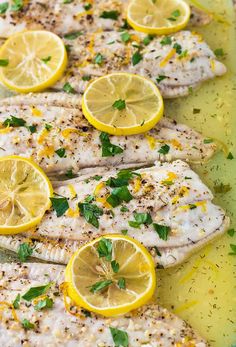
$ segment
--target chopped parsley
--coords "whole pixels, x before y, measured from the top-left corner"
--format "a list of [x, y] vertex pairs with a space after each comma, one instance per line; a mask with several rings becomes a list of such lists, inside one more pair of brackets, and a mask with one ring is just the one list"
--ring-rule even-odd
[[149, 45], [152, 40], [154, 39], [155, 35], [152, 35], [151, 34], [147, 35], [143, 40], [143, 44], [146, 46]]
[[64, 214], [69, 208], [69, 206], [68, 201], [66, 197], [57, 198], [53, 197], [54, 198], [50, 198], [52, 205], [53, 208], [56, 212], [57, 217], [64, 215]]
[[48, 131], [50, 131], [52, 129], [52, 125], [46, 123], [45, 125], [45, 129]]
[[170, 146], [166, 144], [162, 146], [161, 147], [158, 151], [158, 153], [165, 155], [169, 153], [170, 147]]
[[143, 58], [143, 57], [139, 51], [138, 51], [134, 53], [132, 57], [132, 62], [133, 66], [137, 65]]
[[133, 198], [128, 189], [127, 186], [122, 186], [120, 187], [114, 188], [111, 193], [106, 200], [113, 208], [116, 207], [122, 203], [123, 201], [128, 202], [132, 200]]
[[13, 0], [13, 5], [11, 7], [11, 11], [18, 11], [22, 9], [23, 9], [23, 0]]
[[48, 284], [40, 286], [35, 287], [31, 287], [21, 298], [27, 301], [31, 301], [36, 298], [44, 294], [45, 294], [52, 284], [52, 282], [49, 282]]
[[7, 10], [9, 6], [9, 3], [7, 2], [3, 2], [5, 3], [1, 3], [0, 6], [0, 14], [4, 14]]
[[119, 263], [116, 262], [116, 260], [112, 260], [111, 262], [111, 266], [114, 273], [118, 273], [119, 269]]
[[232, 251], [228, 254], [231, 255], [235, 256], [236, 254], [236, 244], [230, 244], [230, 247]]
[[56, 150], [55, 149], [55, 153], [61, 158], [65, 158], [66, 157], [65, 152], [66, 152], [65, 148], [60, 148]]
[[179, 55], [179, 59], [181, 59], [187, 56], [188, 54], [188, 50], [186, 50], [182, 51], [183, 52]]
[[106, 257], [104, 258], [108, 261], [111, 261], [112, 257], [112, 242], [109, 240], [105, 238], [102, 238], [99, 242], [98, 244], [97, 251], [99, 255], [99, 258]]
[[37, 129], [36, 125], [29, 125], [31, 126], [27, 126], [27, 128], [32, 134], [36, 132], [37, 130]]
[[120, 170], [117, 174], [117, 178], [111, 177], [106, 181], [106, 185], [112, 187], [120, 187], [126, 185], [126, 186], [128, 185], [130, 180], [134, 178], [136, 176], [140, 177], [141, 176], [140, 174], [128, 169], [122, 169], [124, 170]]
[[87, 11], [91, 9], [92, 8], [92, 4], [88, 3], [84, 5], [84, 9]]
[[204, 139], [203, 143], [204, 141], [204, 144], [209, 144], [213, 142], [213, 139], [209, 138], [210, 139]]
[[24, 119], [15, 117], [16, 116], [11, 116], [11, 118], [6, 119], [3, 123], [4, 126], [7, 127], [9, 126], [14, 127], [19, 127], [24, 126], [26, 125], [26, 121]]
[[159, 236], [161, 240], [167, 241], [169, 233], [170, 233], [171, 229], [169, 226], [160, 225], [160, 224], [153, 223], [153, 226], [155, 230]]
[[19, 309], [20, 305], [20, 298], [21, 298], [20, 294], [16, 294], [18, 295], [16, 297], [12, 303], [12, 304], [14, 308], [15, 309]]
[[227, 158], [227, 159], [231, 160], [235, 158], [234, 157], [232, 153], [230, 152], [229, 151]]
[[79, 203], [78, 205], [80, 212], [80, 213], [86, 220], [86, 221], [92, 225], [97, 228], [99, 227], [99, 219], [103, 214], [103, 210], [95, 205], [96, 204], [84, 203]]
[[90, 287], [90, 292], [92, 293], [96, 293], [108, 287], [113, 283], [112, 280], [103, 280], [105, 281], [101, 281], [97, 282]]
[[75, 177], [75, 175], [73, 173], [72, 169], [68, 169], [66, 173], [65, 174], [66, 177], [70, 179]]
[[94, 63], [100, 65], [103, 63], [104, 59], [103, 55], [99, 53], [95, 56], [94, 61]]
[[17, 253], [18, 257], [21, 262], [25, 262], [32, 254], [33, 252], [33, 248], [27, 243], [24, 243], [20, 244], [20, 245], [17, 251]]
[[117, 283], [119, 288], [122, 289], [126, 289], [126, 282], [124, 278], [119, 278], [118, 283]]
[[160, 42], [160, 43], [162, 46], [167, 45], [171, 45], [172, 44], [172, 40], [171, 37], [167, 36], [165, 36]]
[[64, 38], [68, 40], [74, 40], [83, 34], [81, 31], [75, 31], [64, 35]]
[[0, 66], [3, 67], [8, 66], [9, 62], [9, 60], [7, 59], [0, 59]]
[[35, 327], [35, 325], [28, 320], [27, 319], [23, 319], [22, 324], [23, 327], [28, 330], [30, 329], [34, 329]]
[[42, 310], [43, 309], [52, 308], [53, 306], [53, 300], [47, 296], [46, 297], [38, 302], [34, 307], [35, 310], [38, 311]]
[[114, 328], [110, 327], [110, 331], [112, 336], [115, 347], [128, 347], [129, 345], [129, 341], [127, 332]]
[[229, 229], [227, 232], [230, 237], [233, 237], [236, 232], [235, 229]]
[[69, 94], [75, 94], [75, 90], [71, 85], [69, 82], [66, 82], [63, 87], [63, 91]]
[[124, 229], [125, 230], [121, 230], [121, 232], [123, 235], [127, 235], [128, 234], [128, 230]]
[[171, 17], [167, 18], [168, 20], [172, 21], [176, 21], [177, 19], [181, 14], [180, 10], [178, 9], [177, 9], [171, 13]]
[[124, 150], [120, 147], [111, 143], [109, 137], [110, 136], [106, 133], [102, 132], [99, 137], [102, 145], [102, 157], [108, 157], [123, 153]]
[[201, 109], [197, 108], [193, 108], [193, 114], [199, 114], [201, 111]]
[[127, 32], [125, 32], [121, 34], [121, 40], [125, 43], [129, 42], [131, 38], [131, 35]]
[[81, 310], [81, 311], [84, 315], [86, 317], [91, 317], [91, 312], [88, 311], [84, 309]]
[[129, 210], [127, 207], [123, 206], [120, 208], [121, 213], [122, 212], [128, 212]]
[[224, 194], [229, 192], [232, 188], [230, 184], [225, 184], [222, 183], [218, 184], [214, 186], [214, 190], [216, 194]]
[[117, 20], [120, 14], [118, 11], [113, 10], [111, 11], [103, 11], [100, 16], [100, 18], [107, 19]]
[[150, 214], [148, 213], [136, 213], [135, 211], [134, 216], [135, 221], [128, 221], [129, 225], [134, 228], [138, 228], [139, 229], [141, 224], [148, 225], [152, 224], [152, 218]]
[[47, 56], [47, 57], [40, 59], [46, 64], [50, 61], [51, 61], [52, 56], [51, 58], [51, 56]]
[[69, 4], [73, 2], [75, 0], [63, 0], [63, 4]]
[[159, 75], [156, 79], [157, 83], [159, 83], [165, 79], [169, 77], [166, 76], [164, 75]]
[[161, 254], [159, 250], [155, 245], [154, 248], [155, 250], [157, 255], [160, 256], [161, 256]]
[[222, 48], [218, 48], [216, 49], [215, 49], [214, 53], [216, 56], [217, 57], [223, 57], [225, 54], [223, 49]]
[[85, 81], [90, 81], [91, 80], [91, 76], [89, 75], [84, 75], [83, 77], [82, 75], [82, 80]]
[[121, 111], [122, 110], [126, 108], [126, 104], [125, 100], [119, 99], [120, 100], [116, 100], [113, 104], [112, 107], [115, 109], [117, 109]]
[[173, 47], [176, 51], [177, 54], [181, 54], [182, 52], [182, 46], [180, 44], [176, 43], [173, 45]]

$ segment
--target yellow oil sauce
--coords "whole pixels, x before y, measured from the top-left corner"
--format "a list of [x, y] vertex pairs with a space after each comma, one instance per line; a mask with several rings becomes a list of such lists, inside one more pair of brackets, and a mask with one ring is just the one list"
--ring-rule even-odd
[[[236, 43], [235, 14], [231, 0], [202, 0], [198, 2], [214, 13], [214, 20], [210, 25], [200, 28], [194, 28], [193, 30], [201, 33], [212, 49], [223, 48], [225, 55], [220, 59], [227, 67], [228, 71], [227, 75], [204, 84], [198, 91], [194, 91], [189, 97], [166, 101], [166, 115], [175, 118], [178, 122], [182, 122], [203, 133], [206, 138], [214, 138], [221, 142], [226, 151], [231, 151], [235, 159], [231, 160], [221, 151], [210, 161], [206, 164], [191, 165], [193, 169], [198, 172], [203, 181], [211, 188], [215, 196], [215, 202], [224, 208], [231, 219], [232, 228], [236, 228], [236, 83]], [[236, 234], [232, 238], [226, 233], [223, 237], [206, 247], [182, 265], [168, 270], [159, 270], [158, 303], [185, 319], [207, 339], [212, 347], [230, 347], [236, 345], [236, 256], [229, 256], [230, 244], [236, 244]], [[222, 182], [225, 193], [216, 193], [214, 189], [218, 190]]]

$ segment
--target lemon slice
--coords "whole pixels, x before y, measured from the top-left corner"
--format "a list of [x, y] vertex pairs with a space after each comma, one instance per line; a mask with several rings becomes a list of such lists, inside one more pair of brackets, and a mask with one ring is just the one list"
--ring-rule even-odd
[[129, 237], [120, 235], [105, 235], [81, 247], [72, 257], [66, 268], [66, 278], [68, 295], [76, 304], [90, 311], [109, 317], [126, 313], [143, 305], [153, 297], [156, 284], [155, 266], [152, 258], [144, 246], [135, 240]]
[[3, 66], [0, 69], [0, 81], [7, 87], [15, 91], [24, 93], [41, 91], [55, 84], [61, 77], [67, 65], [67, 53], [63, 41], [56, 35], [47, 31], [25, 31], [11, 36], [0, 49], [0, 57]]
[[50, 208], [50, 195], [52, 197], [53, 189], [49, 180], [41, 168], [36, 165], [32, 160], [16, 156], [9, 156], [0, 158], [0, 234], [13, 234], [25, 231], [33, 227], [40, 222], [46, 210]]
[[97, 129], [115, 135], [131, 135], [145, 132], [153, 128], [163, 115], [164, 106], [162, 97], [157, 87], [152, 81], [141, 76], [129, 73], [113, 73], [94, 80], [88, 87], [83, 95], [82, 104], [83, 113], [89, 122]]
[[163, 35], [172, 33], [180, 30], [187, 26], [190, 16], [190, 7], [185, 1], [181, 0], [167, 0], [163, 1], [141, 0], [132, 0], [129, 5], [127, 11], [127, 21], [135, 30], [150, 34], [154, 34]]

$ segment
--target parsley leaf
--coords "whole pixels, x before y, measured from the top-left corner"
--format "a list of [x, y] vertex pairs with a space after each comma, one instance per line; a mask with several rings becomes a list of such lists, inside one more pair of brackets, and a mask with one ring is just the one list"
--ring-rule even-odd
[[230, 237], [233, 237], [236, 232], [234, 229], [229, 229], [227, 232]]
[[47, 56], [47, 57], [40, 59], [46, 64], [50, 61], [51, 61], [52, 56], [51, 58], [51, 56]]
[[11, 118], [6, 119], [3, 123], [3, 124], [5, 127], [9, 126], [14, 127], [18, 127], [25, 126], [26, 122], [24, 119], [15, 117], [16, 116], [11, 116]]
[[176, 51], [177, 54], [181, 54], [182, 52], [182, 46], [176, 42], [173, 46], [173, 47]]
[[178, 19], [175, 19], [181, 15], [181, 13], [179, 9], [177, 9], [171, 13], [171, 17], [167, 18], [168, 20], [175, 21]]
[[106, 288], [113, 283], [112, 280], [103, 280], [105, 281], [101, 281], [97, 282], [90, 287], [90, 292], [95, 293], [96, 293]]
[[170, 146], [166, 144], [162, 146], [161, 147], [158, 151], [158, 153], [165, 155], [169, 153], [170, 147]]
[[64, 35], [64, 38], [68, 40], [74, 40], [83, 34], [81, 31], [75, 31]]
[[56, 150], [55, 153], [61, 158], [65, 158], [66, 157], [65, 154], [66, 151], [65, 148], [60, 148]]
[[219, 184], [214, 186], [214, 190], [216, 194], [224, 194], [229, 192], [232, 188], [230, 184], [225, 184], [221, 183]]
[[69, 4], [73, 2], [75, 0], [63, 0], [63, 4]]
[[54, 198], [50, 198], [52, 205], [53, 208], [56, 212], [57, 217], [59, 217], [63, 215], [69, 208], [69, 206], [67, 198], [63, 197], [62, 198], [58, 198], [52, 197]]
[[167, 36], [165, 36], [160, 42], [160, 43], [162, 46], [167, 45], [171, 45], [172, 44], [172, 40], [171, 37]]
[[21, 262], [25, 262], [32, 254], [33, 252], [33, 248], [27, 243], [21, 243], [17, 251], [18, 258], [19, 258]]
[[161, 254], [159, 250], [155, 245], [154, 248], [156, 252], [157, 256], [161, 256]]
[[38, 297], [47, 292], [47, 291], [50, 287], [52, 284], [52, 282], [49, 282], [48, 284], [40, 286], [35, 287], [31, 287], [21, 298], [27, 301], [31, 301], [35, 298]]
[[126, 282], [124, 278], [119, 278], [118, 283], [117, 283], [119, 288], [122, 289], [126, 289]]
[[126, 108], [126, 104], [125, 100], [119, 99], [120, 100], [116, 100], [113, 104], [112, 107], [115, 109], [122, 110]]
[[143, 56], [141, 55], [139, 51], [138, 51], [134, 53], [132, 57], [132, 62], [133, 66], [137, 65], [143, 58]]
[[120, 346], [124, 347], [128, 347], [129, 344], [128, 335], [126, 332], [115, 328], [110, 327], [110, 331], [112, 336], [115, 347], [120, 347]]
[[214, 53], [216, 56], [217, 57], [223, 57], [225, 54], [222, 48], [219, 48], [215, 49]]
[[88, 3], [84, 5], [84, 9], [87, 11], [91, 9], [92, 8], [92, 4]]
[[86, 221], [92, 225], [97, 228], [99, 227], [99, 220], [98, 222], [99, 217], [103, 215], [103, 210], [95, 205], [96, 204], [84, 203], [79, 203], [78, 206], [80, 210], [80, 214], [86, 219]]
[[107, 261], [111, 261], [112, 257], [112, 242], [109, 240], [105, 238], [103, 238], [99, 241], [97, 249], [99, 256], [99, 258], [105, 257]]
[[119, 269], [119, 263], [116, 262], [116, 260], [112, 260], [111, 262], [111, 266], [114, 273], [118, 273]]
[[38, 302], [34, 307], [35, 310], [38, 311], [43, 310], [41, 309], [52, 308], [53, 306], [53, 300], [47, 296], [48, 297], [46, 297]]
[[0, 59], [0, 66], [3, 67], [8, 66], [9, 62], [9, 60], [7, 59]]
[[37, 130], [37, 129], [36, 125], [30, 125], [32, 126], [27, 126], [27, 128], [32, 134], [36, 132]]
[[209, 144], [213, 142], [213, 139], [209, 138], [210, 139], [204, 139], [203, 143], [204, 141], [204, 144]]
[[94, 63], [100, 65], [103, 63], [104, 58], [102, 54], [98, 53], [95, 57], [94, 59]]
[[1, 3], [0, 6], [0, 14], [4, 14], [7, 10], [9, 6], [9, 3], [7, 2], [3, 2], [5, 3]]
[[52, 129], [52, 125], [46, 123], [45, 125], [45, 129], [48, 131], [50, 131]]
[[22, 324], [23, 327], [28, 330], [30, 329], [34, 329], [35, 327], [35, 325], [28, 320], [27, 319], [23, 319]]
[[128, 234], [128, 230], [124, 229], [125, 230], [121, 230], [121, 232], [123, 235], [127, 235]]
[[87, 81], [91, 80], [91, 76], [89, 75], [86, 75], [82, 76], [82, 78], [83, 81]]
[[125, 32], [121, 34], [121, 40], [126, 43], [129, 41], [130, 41], [131, 37], [131, 35], [127, 32]]
[[153, 40], [155, 36], [150, 34], [148, 35], [143, 39], [143, 43], [145, 46], [149, 45], [152, 40]]
[[135, 221], [128, 221], [129, 225], [132, 227], [136, 228], [140, 228], [140, 225], [144, 224], [145, 225], [149, 225], [153, 223], [152, 218], [150, 214], [148, 213], [136, 213], [135, 211], [134, 216]]
[[102, 132], [99, 137], [102, 145], [102, 157], [108, 157], [123, 153], [124, 150], [120, 147], [116, 145], [114, 145], [110, 142], [109, 135], [106, 133]]
[[63, 91], [69, 94], [75, 94], [76, 92], [74, 88], [73, 88], [69, 82], [65, 83], [63, 87]]
[[229, 151], [227, 158], [227, 159], [231, 160], [235, 158], [234, 157], [232, 153], [230, 152]]
[[232, 252], [229, 253], [229, 255], [234, 255], [232, 256], [236, 255], [236, 245], [234, 244], [230, 244], [230, 245]]
[[65, 174], [66, 177], [70, 179], [76, 177], [73, 173], [72, 169], [68, 169], [66, 173]]
[[111, 10], [113, 11], [103, 11], [101, 15], [100, 14], [100, 18], [107, 19], [117, 20], [120, 14], [118, 11], [117, 11]]
[[11, 7], [11, 11], [18, 11], [22, 9], [23, 7], [23, 0], [13, 0], [13, 5]]
[[13, 302], [12, 303], [12, 304], [14, 308], [15, 309], [19, 309], [20, 306], [19, 302], [20, 304], [20, 298], [21, 298], [20, 294], [17, 294], [17, 295]]
[[164, 75], [159, 75], [156, 79], [157, 83], [159, 83], [165, 79], [169, 77], [166, 76]]
[[153, 223], [153, 226], [155, 230], [159, 236], [162, 240], [167, 241], [169, 233], [170, 233], [171, 229], [169, 226], [160, 225], [160, 224]]
[[113, 189], [111, 193], [106, 200], [113, 208], [116, 207], [122, 203], [123, 201], [128, 202], [132, 200], [133, 198], [128, 189], [127, 186], [121, 186], [123, 187], [118, 187]]

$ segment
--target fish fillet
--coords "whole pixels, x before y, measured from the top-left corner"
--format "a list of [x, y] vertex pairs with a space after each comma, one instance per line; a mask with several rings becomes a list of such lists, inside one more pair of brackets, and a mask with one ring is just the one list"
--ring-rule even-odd
[[[110, 136], [110, 141], [114, 144], [119, 146], [125, 151], [112, 157], [102, 157], [100, 132], [92, 127], [83, 116], [80, 106], [80, 97], [57, 93], [51, 94], [41, 94], [12, 97], [1, 101], [0, 112], [0, 121], [2, 125], [0, 132], [0, 156], [13, 155], [19, 155], [31, 157], [48, 173], [64, 173], [70, 169], [77, 173], [81, 168], [100, 166], [116, 166], [122, 164], [132, 164], [136, 165], [140, 163], [151, 164], [156, 160], [168, 161], [178, 159], [197, 162], [209, 159], [216, 149], [215, 143], [208, 143], [204, 137], [190, 128], [164, 117], [152, 130], [145, 134], [123, 137]], [[6, 120], [12, 116], [22, 119], [26, 122], [23, 126], [6, 126]], [[158, 152], [165, 143], [169, 146], [169, 152], [165, 155]], [[65, 148], [65, 157], [60, 157], [55, 151], [61, 148]], [[29, 126], [34, 126], [35, 132], [31, 133]]]
[[[139, 347], [142, 345], [153, 347], [189, 346], [202, 347], [207, 347], [208, 343], [197, 334], [187, 323], [156, 304], [150, 304], [142, 307], [135, 311], [118, 318], [104, 318], [100, 316], [91, 315], [91, 317], [87, 317], [81, 312], [77, 317], [70, 314], [64, 309], [63, 296], [59, 289], [59, 285], [64, 281], [64, 267], [59, 265], [39, 264], [1, 264], [0, 269], [0, 283], [1, 287], [0, 298], [0, 307], [1, 311], [0, 320], [0, 341], [3, 347], [16, 347], [25, 346], [42, 347], [40, 346], [57, 347], [61, 346], [68, 347], [76, 346], [81, 347], [101, 346], [104, 347], [111, 347], [115, 345], [109, 327], [125, 331], [128, 335], [129, 347]], [[33, 304], [21, 299], [20, 304], [20, 309], [15, 310], [18, 320], [12, 318], [12, 310], [7, 305], [12, 303], [18, 294], [23, 295], [29, 288], [44, 285], [53, 280], [53, 286], [48, 290], [47, 294], [53, 301], [53, 308], [39, 311], [34, 310]], [[34, 324], [35, 328], [27, 330], [22, 327], [22, 323], [23, 319], [27, 319], [30, 323]], [[70, 309], [75, 311], [77, 309], [72, 304]]]
[[[128, 202], [124, 202], [113, 208], [105, 201], [113, 190], [105, 184], [112, 177], [117, 177], [117, 171], [102, 173], [98, 171], [93, 174], [54, 184], [55, 197], [67, 197], [69, 204], [69, 208], [63, 216], [57, 217], [55, 211], [51, 211], [46, 214], [38, 227], [24, 235], [10, 236], [0, 236], [0, 246], [16, 252], [21, 242], [27, 242], [32, 238], [33, 256], [49, 261], [66, 264], [74, 251], [82, 244], [98, 236], [110, 233], [121, 233], [125, 230], [128, 235], [138, 240], [148, 247], [157, 264], [164, 267], [173, 266], [187, 258], [191, 253], [224, 232], [229, 224], [229, 220], [222, 209], [212, 203], [213, 196], [209, 189], [203, 184], [197, 174], [192, 171], [187, 164], [181, 161], [176, 161], [172, 163], [157, 164], [153, 167], [135, 171], [139, 176], [135, 175], [129, 183], [128, 188], [133, 198]], [[89, 205], [94, 204], [101, 209], [101, 215], [97, 218], [99, 225], [95, 226], [88, 222], [78, 209], [78, 203], [83, 203], [92, 198]], [[154, 223], [169, 228], [169, 234], [167, 238], [163, 238], [150, 223], [146, 224], [133, 225], [129, 223], [135, 221], [135, 213], [149, 213]]]
[[[191, 92], [192, 89], [197, 87], [203, 82], [226, 73], [226, 69], [225, 65], [217, 60], [215, 55], [200, 35], [189, 31], [181, 31], [172, 35], [168, 36], [169, 42], [163, 36], [153, 38], [148, 45], [142, 45], [145, 35], [133, 31], [129, 31], [130, 39], [128, 43], [122, 40], [122, 33], [117, 31], [103, 32], [91, 33], [82, 35], [74, 40], [65, 40], [65, 44], [69, 47], [69, 66], [64, 76], [53, 88], [61, 90], [65, 83], [70, 83], [74, 90], [80, 93], [84, 91], [88, 83], [87, 80], [117, 71], [135, 73], [152, 79], [158, 86], [164, 98], [170, 98], [187, 95]], [[96, 58], [99, 54], [102, 60], [98, 64]], [[134, 58], [138, 53], [139, 59], [134, 62]]]
[[[25, 2], [22, 8], [17, 11], [12, 11], [13, 1], [9, 1], [8, 9], [0, 17], [0, 37], [5, 38], [17, 32], [27, 29], [45, 29], [56, 33], [59, 35], [63, 35], [69, 32], [83, 30], [92, 31], [100, 29], [107, 30], [114, 30], [114, 28], [118, 29], [124, 25], [126, 6], [128, 2], [127, 0], [100, 0], [88, 1], [93, 6], [87, 10], [85, 9], [86, 1], [79, 0], [75, 0], [70, 3], [66, 4], [62, 1], [57, 0], [53, 1], [41, 0], [40, 1], [32, 0]], [[210, 21], [211, 21], [211, 16], [200, 10], [192, 6], [191, 7], [192, 14], [189, 25], [204, 25]], [[104, 11], [117, 11], [118, 15], [116, 20], [100, 18]], [[0, 3], [4, 3], [6, 0], [1, 0]]]

